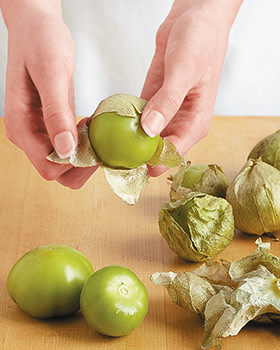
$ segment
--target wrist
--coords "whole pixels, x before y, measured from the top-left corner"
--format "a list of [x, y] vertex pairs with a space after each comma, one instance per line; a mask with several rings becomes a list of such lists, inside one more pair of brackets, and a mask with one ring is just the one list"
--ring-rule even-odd
[[35, 0], [0, 0], [0, 6], [4, 20], [8, 29], [9, 27], [18, 22], [19, 18], [22, 18], [26, 16], [31, 17], [39, 13], [47, 13], [62, 16], [61, 4], [61, 0], [39, 0], [41, 1]]

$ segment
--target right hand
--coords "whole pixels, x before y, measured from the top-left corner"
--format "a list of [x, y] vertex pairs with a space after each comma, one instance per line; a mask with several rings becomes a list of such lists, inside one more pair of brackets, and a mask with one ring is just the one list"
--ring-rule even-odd
[[50, 180], [56, 180], [63, 185], [75, 189], [80, 188], [96, 170], [98, 166], [86, 168], [75, 168], [71, 165], [64, 165], [56, 164], [46, 160], [46, 156], [54, 149], [63, 158], [70, 157], [77, 145], [77, 131], [75, 114], [73, 76], [74, 64], [74, 44], [69, 31], [62, 18], [61, 11], [46, 1], [26, 1], [22, 0], [18, 2], [17, 12], [9, 16], [3, 13], [8, 29], [9, 36], [8, 43], [8, 60], [6, 82], [5, 113], [4, 118], [7, 137], [24, 152], [43, 178]]

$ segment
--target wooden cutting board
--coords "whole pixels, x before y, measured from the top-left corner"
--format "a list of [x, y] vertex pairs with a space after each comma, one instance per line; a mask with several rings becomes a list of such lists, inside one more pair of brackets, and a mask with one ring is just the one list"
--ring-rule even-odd
[[[149, 277], [155, 271], [191, 271], [200, 265], [182, 260], [171, 251], [159, 232], [157, 221], [161, 205], [168, 200], [169, 186], [166, 178], [177, 169], [171, 170], [157, 178], [150, 179], [150, 183], [143, 192], [137, 205], [130, 207], [125, 204], [110, 190], [100, 168], [81, 190], [74, 191], [63, 187], [55, 182], [47, 182], [41, 178], [22, 152], [8, 141], [5, 135], [3, 119], [0, 118], [0, 257], [1, 261], [0, 298], [0, 349], [5, 350], [52, 350], [102, 349], [163, 350], [200, 349], [203, 333], [203, 321], [194, 314], [175, 305], [170, 299], [165, 289], [151, 284]], [[7, 275], [12, 266], [24, 253], [33, 248], [45, 244], [66, 244], [79, 250], [89, 258], [95, 270], [109, 264], [122, 264], [133, 270], [146, 286], [149, 296], [149, 311], [145, 320], [137, 329], [127, 336], [120, 338], [105, 337], [93, 331], [86, 323], [80, 311], [71, 317], [44, 321], [36, 320], [23, 313], [10, 299], [6, 290]], [[192, 164], [211, 163], [219, 164], [231, 180], [245, 163], [249, 152], [256, 142], [280, 128], [280, 117], [214, 117], [210, 133], [192, 149], [186, 157]], [[225, 339], [223, 343], [223, 350], [247, 349], [280, 349], [280, 325], [268, 326], [249, 324], [237, 336]], [[231, 261], [254, 252], [256, 237], [237, 232], [231, 245], [217, 256]], [[280, 242], [272, 242], [272, 252], [280, 257]]]

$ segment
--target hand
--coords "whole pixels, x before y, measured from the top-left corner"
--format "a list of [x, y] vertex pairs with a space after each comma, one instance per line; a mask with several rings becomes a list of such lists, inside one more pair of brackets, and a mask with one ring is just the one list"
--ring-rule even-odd
[[[179, 153], [184, 156], [190, 148], [208, 133], [210, 126], [223, 62], [227, 46], [229, 31], [242, 1], [236, 0], [230, 2], [222, 0], [175, 0], [169, 15], [159, 29], [156, 38], [156, 50], [143, 88], [141, 97], [149, 101], [142, 115], [141, 121], [143, 129], [151, 136], [158, 134], [169, 139], [176, 146]], [[164, 167], [149, 168], [149, 176], [159, 176], [165, 169]]]
[[69, 157], [77, 146], [77, 132], [74, 101], [74, 90], [72, 77], [74, 68], [74, 45], [69, 31], [63, 21], [59, 7], [54, 6], [55, 0], [49, 1], [16, 1], [6, 0], [17, 4], [17, 10], [11, 15], [4, 16], [9, 31], [8, 54], [8, 61], [6, 83], [5, 114], [4, 118], [7, 137], [15, 144], [24, 151], [29, 159], [41, 175], [48, 180], [56, 180], [60, 183], [73, 189], [80, 188], [98, 167], [82, 168], [75, 168], [71, 165], [59, 165], [46, 160], [46, 156], [55, 148], [58, 154], [63, 158]]

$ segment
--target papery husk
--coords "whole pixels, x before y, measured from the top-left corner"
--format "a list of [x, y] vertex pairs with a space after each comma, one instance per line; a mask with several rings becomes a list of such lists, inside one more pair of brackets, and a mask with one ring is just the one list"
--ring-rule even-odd
[[153, 156], [147, 163], [149, 165], [153, 167], [157, 165], [162, 165], [168, 168], [172, 168], [180, 166], [185, 164], [185, 160], [180, 156], [176, 148], [168, 139], [164, 138], [160, 138], [158, 146], [156, 151]]
[[255, 160], [260, 158], [265, 162], [273, 166], [279, 170], [280, 170], [280, 130], [279, 130], [274, 133], [264, 138], [257, 143], [253, 148], [249, 154], [248, 159], [255, 159]]
[[129, 205], [133, 205], [137, 203], [139, 199], [140, 194], [144, 187], [148, 184], [147, 169], [147, 165], [146, 164], [134, 169], [114, 169], [107, 167], [103, 167], [105, 174], [107, 180], [110, 186], [114, 193], [120, 197], [123, 201]]
[[141, 115], [147, 103], [147, 101], [138, 97], [132, 95], [119, 93], [111, 96], [101, 101], [94, 113], [93, 118], [104, 113], [110, 113], [114, 112], [121, 116], [137, 118]]
[[[256, 240], [257, 248], [255, 252], [245, 257], [230, 263], [224, 260], [210, 262], [206, 262], [197, 269], [192, 272], [182, 273], [177, 274], [173, 272], [165, 273], [154, 273], [151, 277], [152, 282], [158, 285], [164, 285], [167, 289], [173, 301], [180, 306], [190, 309], [205, 319], [205, 331], [202, 343], [202, 349], [209, 349], [213, 347], [217, 350], [222, 349], [222, 338], [237, 335], [242, 328], [250, 321], [254, 321], [259, 323], [272, 324], [280, 321], [280, 283], [279, 279], [280, 273], [279, 257], [269, 253], [270, 243], [263, 243], [260, 237]], [[196, 274], [200, 277], [195, 288], [190, 288], [189, 276]], [[200, 289], [205, 297], [200, 299]], [[210, 292], [204, 293], [205, 289]]]
[[221, 349], [220, 338], [237, 335], [242, 328], [249, 322], [263, 314], [270, 313], [280, 313], [280, 289], [274, 291], [274, 285], [277, 278], [262, 265], [255, 270], [245, 275], [238, 285], [237, 289], [231, 293], [222, 291], [209, 300], [205, 309], [205, 332], [202, 344], [202, 349], [210, 349], [215, 345], [217, 349]]
[[[161, 208], [158, 221], [161, 234], [166, 240], [170, 248], [180, 257], [187, 260], [197, 262], [206, 260], [212, 258], [226, 248], [230, 243], [234, 235], [234, 223], [231, 205], [224, 198], [219, 198], [202, 193], [191, 192], [182, 199], [175, 202], [166, 202]], [[191, 205], [187, 212], [185, 222], [188, 228], [187, 233], [174, 218], [171, 214], [178, 210], [189, 201]]]
[[231, 204], [233, 208], [235, 223], [236, 228], [244, 232], [251, 234], [261, 235], [265, 233], [278, 231], [280, 228], [280, 172], [272, 166], [260, 160], [248, 160], [240, 172], [229, 186], [226, 194], [226, 198]]
[[169, 295], [172, 301], [183, 308], [188, 309], [202, 317], [204, 317], [204, 311], [207, 303], [210, 298], [216, 294], [215, 290], [208, 281], [191, 272], [185, 272], [176, 274], [175, 272], [159, 273], [158, 272], [151, 275], [151, 279], [154, 284], [158, 285], [162, 285], [166, 287]]
[[225, 198], [226, 192], [229, 182], [226, 176], [221, 167], [216, 164], [211, 164], [207, 165], [208, 169], [204, 171], [200, 182], [194, 183], [192, 187], [188, 188], [184, 187], [183, 184], [184, 176], [192, 169], [192, 165], [189, 161], [188, 163], [180, 167], [179, 171], [175, 174], [170, 177], [172, 182], [170, 190], [170, 200], [175, 201], [184, 197], [188, 193], [193, 191], [198, 192], [206, 193], [215, 196]]

